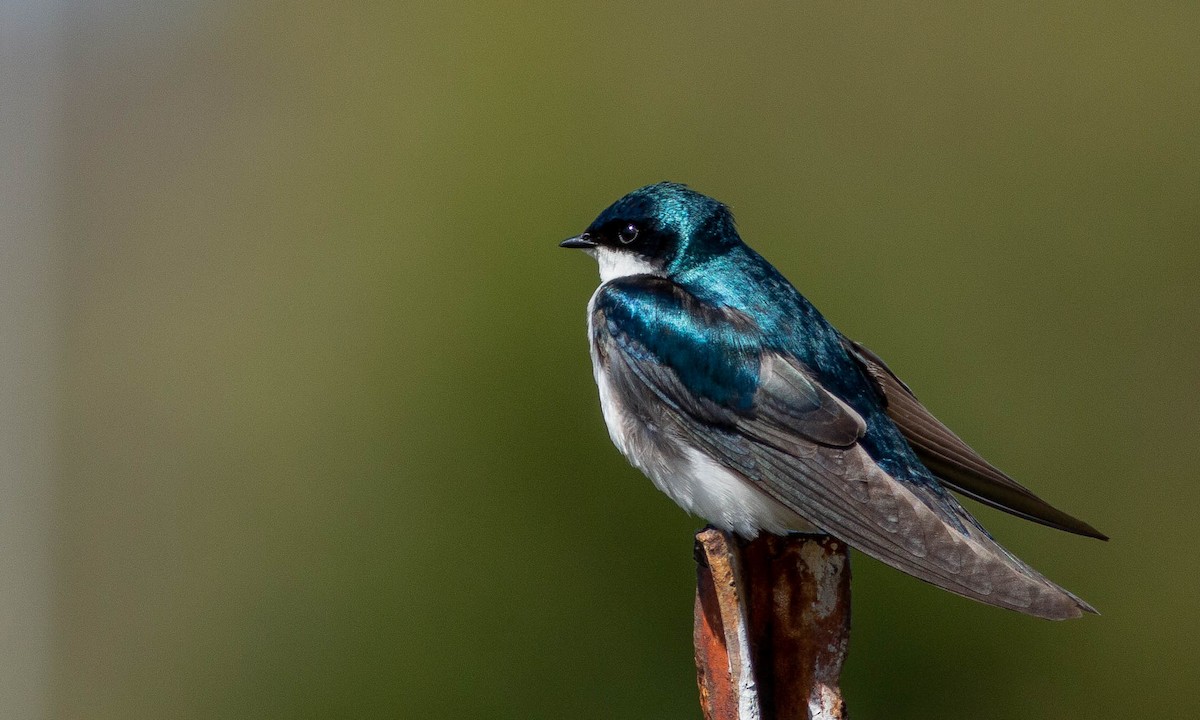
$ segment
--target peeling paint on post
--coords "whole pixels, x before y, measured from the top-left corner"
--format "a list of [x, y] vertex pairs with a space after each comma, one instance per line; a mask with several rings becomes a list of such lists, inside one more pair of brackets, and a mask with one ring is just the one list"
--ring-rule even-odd
[[742, 596], [745, 586], [740, 550], [735, 537], [709, 528], [697, 535], [695, 550], [697, 565], [697, 590], [694, 633], [699, 689], [706, 720], [758, 720], [762, 719], [750, 634], [752, 627], [748, 620], [748, 605]]
[[844, 543], [824, 535], [766, 536], [741, 545], [734, 536], [709, 528], [696, 535], [697, 589], [695, 608], [695, 647], [701, 703], [706, 720], [843, 720], [846, 713], [838, 683], [848, 645], [850, 616], [850, 574], [848, 548]]

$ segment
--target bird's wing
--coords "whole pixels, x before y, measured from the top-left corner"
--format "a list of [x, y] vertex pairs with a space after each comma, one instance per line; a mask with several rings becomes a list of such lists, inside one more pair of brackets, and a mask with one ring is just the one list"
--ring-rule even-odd
[[1053, 507], [1007, 475], [989, 463], [928, 411], [907, 386], [887, 366], [877, 355], [859, 343], [843, 338], [843, 345], [874, 382], [885, 404], [888, 415], [901, 431], [924, 464], [947, 485], [957, 491], [998, 509], [1057, 529], [1105, 540], [1106, 536], [1087, 523]]
[[[628, 371], [670, 408], [710, 424], [737, 427], [745, 436], [786, 451], [798, 449], [797, 444], [843, 447], [853, 446], [866, 430], [862, 417], [810, 378], [796, 359], [777, 354], [763, 354], [760, 330], [748, 317], [735, 311], [710, 307], [665, 278], [637, 276], [608, 284], [598, 291], [594, 305], [593, 330], [618, 340], [618, 353], [632, 353], [639, 362], [626, 365]], [[645, 362], [652, 356], [659, 362]]]
[[823, 531], [896, 568], [948, 590], [990, 604], [1052, 619], [1075, 617], [1090, 606], [1033, 571], [994, 542], [951, 497], [931, 487], [902, 482], [885, 472], [857, 442], [865, 425], [856, 412], [819, 385], [796, 359], [766, 347], [753, 321], [736, 311], [708, 306], [669, 280], [644, 275], [609, 282], [598, 291], [593, 302], [592, 339], [611, 386], [644, 421], [675, 441], [699, 449]]

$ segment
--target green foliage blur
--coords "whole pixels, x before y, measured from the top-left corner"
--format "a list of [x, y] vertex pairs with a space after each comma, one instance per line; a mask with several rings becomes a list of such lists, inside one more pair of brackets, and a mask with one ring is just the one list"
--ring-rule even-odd
[[882, 354], [933, 410], [1002, 469], [1114, 537], [1104, 545], [980, 510], [981, 517], [1009, 548], [1098, 607], [1104, 616], [1056, 625], [977, 605], [856, 557], [854, 632], [844, 686], [857, 718], [1193, 717], [1200, 713], [1197, 555], [1200, 218], [1200, 6], [1192, 4], [879, 4], [142, 2], [95, 3], [63, 17], [63, 474], [57, 494], [52, 711], [61, 718], [698, 718], [691, 645], [693, 519], [683, 514], [617, 455], [602, 425], [585, 342], [585, 304], [598, 280], [591, 260], [555, 248], [628, 189], [670, 178], [730, 203], [746, 240], [775, 263], [840, 329]]

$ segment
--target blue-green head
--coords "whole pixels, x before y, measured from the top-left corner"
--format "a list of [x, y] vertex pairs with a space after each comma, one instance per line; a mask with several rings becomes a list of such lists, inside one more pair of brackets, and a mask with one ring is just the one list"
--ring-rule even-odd
[[602, 279], [637, 272], [668, 275], [683, 271], [741, 244], [731, 212], [720, 202], [677, 183], [662, 182], [635, 190], [605, 209], [582, 234], [564, 241], [561, 247], [585, 249], [600, 262]]

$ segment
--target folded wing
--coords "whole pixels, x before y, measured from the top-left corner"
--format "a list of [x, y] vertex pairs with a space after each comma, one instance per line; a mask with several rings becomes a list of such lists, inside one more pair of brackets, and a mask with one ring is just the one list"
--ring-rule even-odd
[[1051, 619], [1075, 617], [1092, 608], [1003, 550], [947, 493], [897, 480], [878, 466], [857, 441], [866, 430], [862, 417], [822, 387], [795, 357], [766, 347], [753, 322], [736, 311], [707, 306], [670, 281], [643, 275], [610, 282], [599, 290], [593, 304], [592, 339], [606, 364], [609, 381], [666, 439], [703, 452], [812, 524], [889, 565], [953, 592], [993, 605]]
[[1014, 515], [1065, 531], [1105, 540], [1106, 536], [1087, 523], [1053, 507], [1007, 475], [989, 463], [928, 411], [905, 384], [897, 377], [877, 355], [859, 343], [843, 338], [844, 347], [860, 364], [874, 382], [885, 401], [887, 413], [906, 438], [924, 464], [949, 487], [981, 502]]

